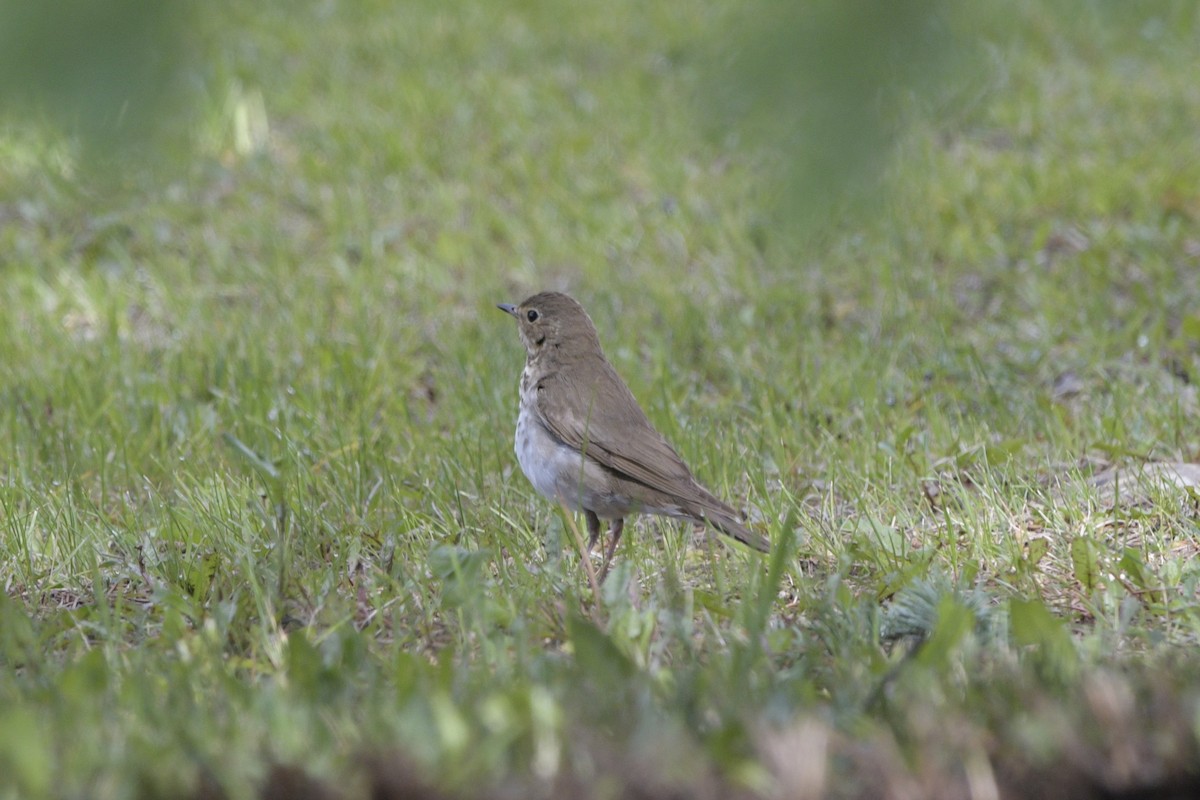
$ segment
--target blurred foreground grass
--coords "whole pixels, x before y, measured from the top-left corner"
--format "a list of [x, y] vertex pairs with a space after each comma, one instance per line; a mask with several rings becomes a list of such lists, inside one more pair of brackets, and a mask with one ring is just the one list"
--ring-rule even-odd
[[[193, 156], [165, 179], [135, 169], [102, 189], [75, 178], [73, 142], [10, 121], [0, 142], [0, 635], [0, 793], [7, 797], [388, 797], [423, 791], [473, 796], [1057, 797], [1193, 786], [1200, 721], [1196, 552], [1197, 344], [1200, 340], [1200, 115], [1195, 12], [1190, 4], [1016, 3], [1001, 36], [980, 35], [962, 79], [897, 102], [894, 136], [870, 214], [840, 215], [807, 238], [796, 235], [784, 196], [802, 180], [768, 130], [721, 117], [712, 61], [742, 10], [698, 4], [321, 4], [241, 7], [193, 84], [204, 114], [193, 132]], [[590, 309], [610, 355], [658, 425], [710, 485], [741, 503], [778, 546], [767, 562], [654, 521], [638, 521], [599, 600], [589, 595], [563, 519], [525, 485], [510, 448], [522, 354], [510, 322], [492, 307], [544, 288], [569, 289]]]

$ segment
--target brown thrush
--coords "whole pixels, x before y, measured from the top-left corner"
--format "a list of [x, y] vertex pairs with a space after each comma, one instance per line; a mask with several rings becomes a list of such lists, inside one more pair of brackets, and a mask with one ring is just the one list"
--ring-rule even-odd
[[720, 532], [761, 551], [769, 551], [769, 541], [743, 526], [736, 511], [699, 484], [678, 454], [655, 429], [603, 353], [594, 324], [580, 304], [564, 293], [542, 292], [517, 305], [501, 304], [497, 307], [515, 317], [527, 357], [521, 380], [515, 450], [522, 470], [539, 493], [576, 511], [584, 510], [591, 549], [600, 535], [600, 518], [610, 519], [609, 542], [600, 576], [603, 580], [620, 538], [625, 517], [638, 511], [710, 524]]

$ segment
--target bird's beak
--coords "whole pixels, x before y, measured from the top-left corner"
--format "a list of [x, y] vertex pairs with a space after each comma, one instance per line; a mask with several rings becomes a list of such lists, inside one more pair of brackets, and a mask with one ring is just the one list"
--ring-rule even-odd
[[497, 305], [497, 308], [511, 315], [516, 316], [517, 312], [517, 306], [510, 304], [503, 303]]

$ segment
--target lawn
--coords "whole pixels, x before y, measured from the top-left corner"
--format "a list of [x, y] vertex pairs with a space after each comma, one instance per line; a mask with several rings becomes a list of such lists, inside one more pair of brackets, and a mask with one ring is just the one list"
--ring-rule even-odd
[[[1017, 2], [955, 19], [928, 40], [901, 25], [861, 23], [865, 2], [786, 13], [746, 3], [318, 2], [217, 6], [195, 24], [170, 130], [117, 168], [48, 118], [8, 116], [0, 127], [0, 746], [0, 798], [731, 797], [844, 798], [1186, 797], [1200, 791], [1200, 397], [1200, 16], [1191, 2]], [[707, 486], [739, 507], [775, 547], [768, 557], [654, 517], [630, 522], [609, 579], [594, 593], [575, 544], [584, 522], [539, 497], [520, 472], [512, 447], [523, 353], [512, 319], [494, 308], [546, 289], [569, 291], [590, 311], [608, 355], [649, 415]], [[831, 25], [865, 75], [843, 84], [821, 72]]]

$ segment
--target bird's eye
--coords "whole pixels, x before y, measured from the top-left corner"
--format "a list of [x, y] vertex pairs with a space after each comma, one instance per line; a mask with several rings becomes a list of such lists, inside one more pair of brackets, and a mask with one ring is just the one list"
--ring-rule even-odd
[[531, 322], [535, 322], [539, 317], [539, 313], [535, 310], [530, 309], [527, 313], [527, 319]]

